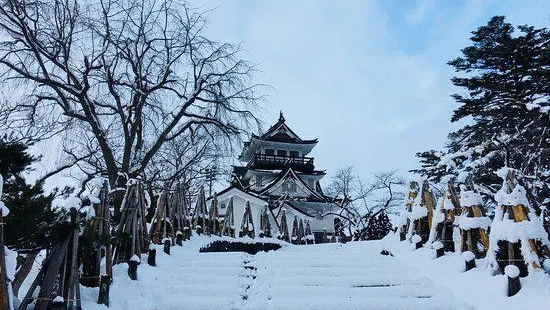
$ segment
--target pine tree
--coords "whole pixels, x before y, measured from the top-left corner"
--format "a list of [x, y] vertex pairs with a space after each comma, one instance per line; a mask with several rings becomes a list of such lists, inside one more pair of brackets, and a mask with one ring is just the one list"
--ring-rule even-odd
[[54, 211], [51, 206], [56, 193], [44, 195], [42, 184], [38, 183], [33, 185], [27, 184], [22, 174], [30, 169], [30, 165], [39, 159], [27, 153], [28, 146], [19, 143], [0, 140], [0, 173], [5, 179], [3, 201], [11, 212], [5, 217], [6, 224], [4, 232], [6, 245], [11, 248], [20, 251], [47, 248], [50, 244], [54, 227], [61, 217], [61, 211]]
[[31, 185], [27, 184], [22, 174], [29, 169], [30, 165], [39, 159], [28, 154], [26, 145], [19, 143], [6, 141], [0, 138], [0, 173], [4, 179], [4, 191], [2, 200], [11, 212], [5, 217], [4, 238], [6, 246], [21, 253], [25, 258], [15, 278], [13, 285], [14, 293], [17, 294], [18, 288], [26, 277], [38, 252], [42, 249], [48, 248], [62, 236], [66, 234], [63, 224], [64, 212], [52, 210], [52, 202], [55, 196], [55, 192], [48, 195], [44, 195], [41, 183]]
[[364, 233], [364, 240], [378, 240], [383, 238], [392, 230], [392, 225], [388, 216], [386, 210], [382, 209], [381, 210], [371, 215]]
[[527, 196], [534, 207], [538, 210], [549, 192], [548, 185], [550, 181], [550, 33], [546, 28], [538, 29], [526, 25], [515, 28], [504, 20], [504, 16], [495, 16], [485, 25], [472, 32], [471, 45], [462, 50], [462, 55], [448, 63], [462, 76], [452, 77], [452, 83], [466, 91], [452, 96], [460, 106], [455, 110], [451, 120], [455, 122], [467, 118], [472, 120], [470, 124], [450, 134], [446, 148], [443, 152], [430, 151], [417, 154], [420, 159], [422, 167], [415, 171], [437, 182], [448, 176], [458, 176], [458, 180], [470, 173], [475, 183], [481, 185], [477, 189], [491, 201], [502, 180], [492, 172], [505, 166], [517, 170], [521, 175], [528, 176], [522, 180], [527, 191]]

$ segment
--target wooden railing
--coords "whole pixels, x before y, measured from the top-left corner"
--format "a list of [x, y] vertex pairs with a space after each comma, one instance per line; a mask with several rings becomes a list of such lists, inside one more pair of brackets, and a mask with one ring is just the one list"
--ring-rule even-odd
[[313, 158], [311, 157], [296, 157], [275, 155], [255, 154], [249, 163], [250, 167], [273, 169], [283, 168], [289, 166], [298, 170], [306, 171], [310, 171], [314, 169]]

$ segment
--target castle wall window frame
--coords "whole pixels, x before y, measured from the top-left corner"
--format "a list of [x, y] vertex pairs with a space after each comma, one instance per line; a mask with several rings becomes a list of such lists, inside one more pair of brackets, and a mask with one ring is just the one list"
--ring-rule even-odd
[[275, 151], [274, 149], [270, 149], [266, 148], [265, 150], [264, 148], [264, 154], [267, 155], [273, 156], [275, 155]]
[[288, 154], [287, 150], [279, 150], [281, 149], [277, 150], [277, 156], [281, 156], [284, 157], [288, 156]]
[[292, 149], [289, 153], [289, 156], [292, 157], [300, 157], [300, 155], [299, 151], [292, 151]]

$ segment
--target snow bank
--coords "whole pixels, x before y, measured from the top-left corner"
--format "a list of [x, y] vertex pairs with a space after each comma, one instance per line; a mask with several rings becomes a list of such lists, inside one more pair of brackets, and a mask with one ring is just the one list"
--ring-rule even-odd
[[[546, 274], [536, 273], [531, 276], [521, 279], [522, 291], [513, 297], [507, 297], [507, 275], [493, 275], [492, 270], [482, 267], [487, 265], [487, 258], [477, 259], [476, 262], [479, 267], [464, 273], [464, 259], [459, 252], [449, 253], [433, 261], [433, 251], [425, 247], [411, 252], [410, 245], [389, 238], [391, 250], [394, 255], [391, 259], [404, 268], [416, 270], [425, 278], [432, 281], [434, 285], [452, 293], [452, 296], [466, 299], [470, 305], [465, 307], [455, 304], [454, 309], [492, 309], [511, 310], [515, 309], [546, 310], [548, 306], [548, 292], [550, 292], [550, 277]], [[471, 253], [466, 258], [473, 258], [476, 256]], [[442, 305], [439, 309], [446, 309]]]

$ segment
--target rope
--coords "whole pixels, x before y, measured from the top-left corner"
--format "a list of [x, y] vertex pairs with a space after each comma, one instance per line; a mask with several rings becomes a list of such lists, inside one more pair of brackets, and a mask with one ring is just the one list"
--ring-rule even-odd
[[[27, 298], [21, 298], [24, 300], [36, 300], [38, 301], [42, 300], [49, 301], [53, 301], [54, 299], [44, 297], [40, 297], [32, 298], [34, 297], [29, 297]], [[83, 299], [65, 299], [62, 301], [67, 302], [76, 301], [80, 301]]]

